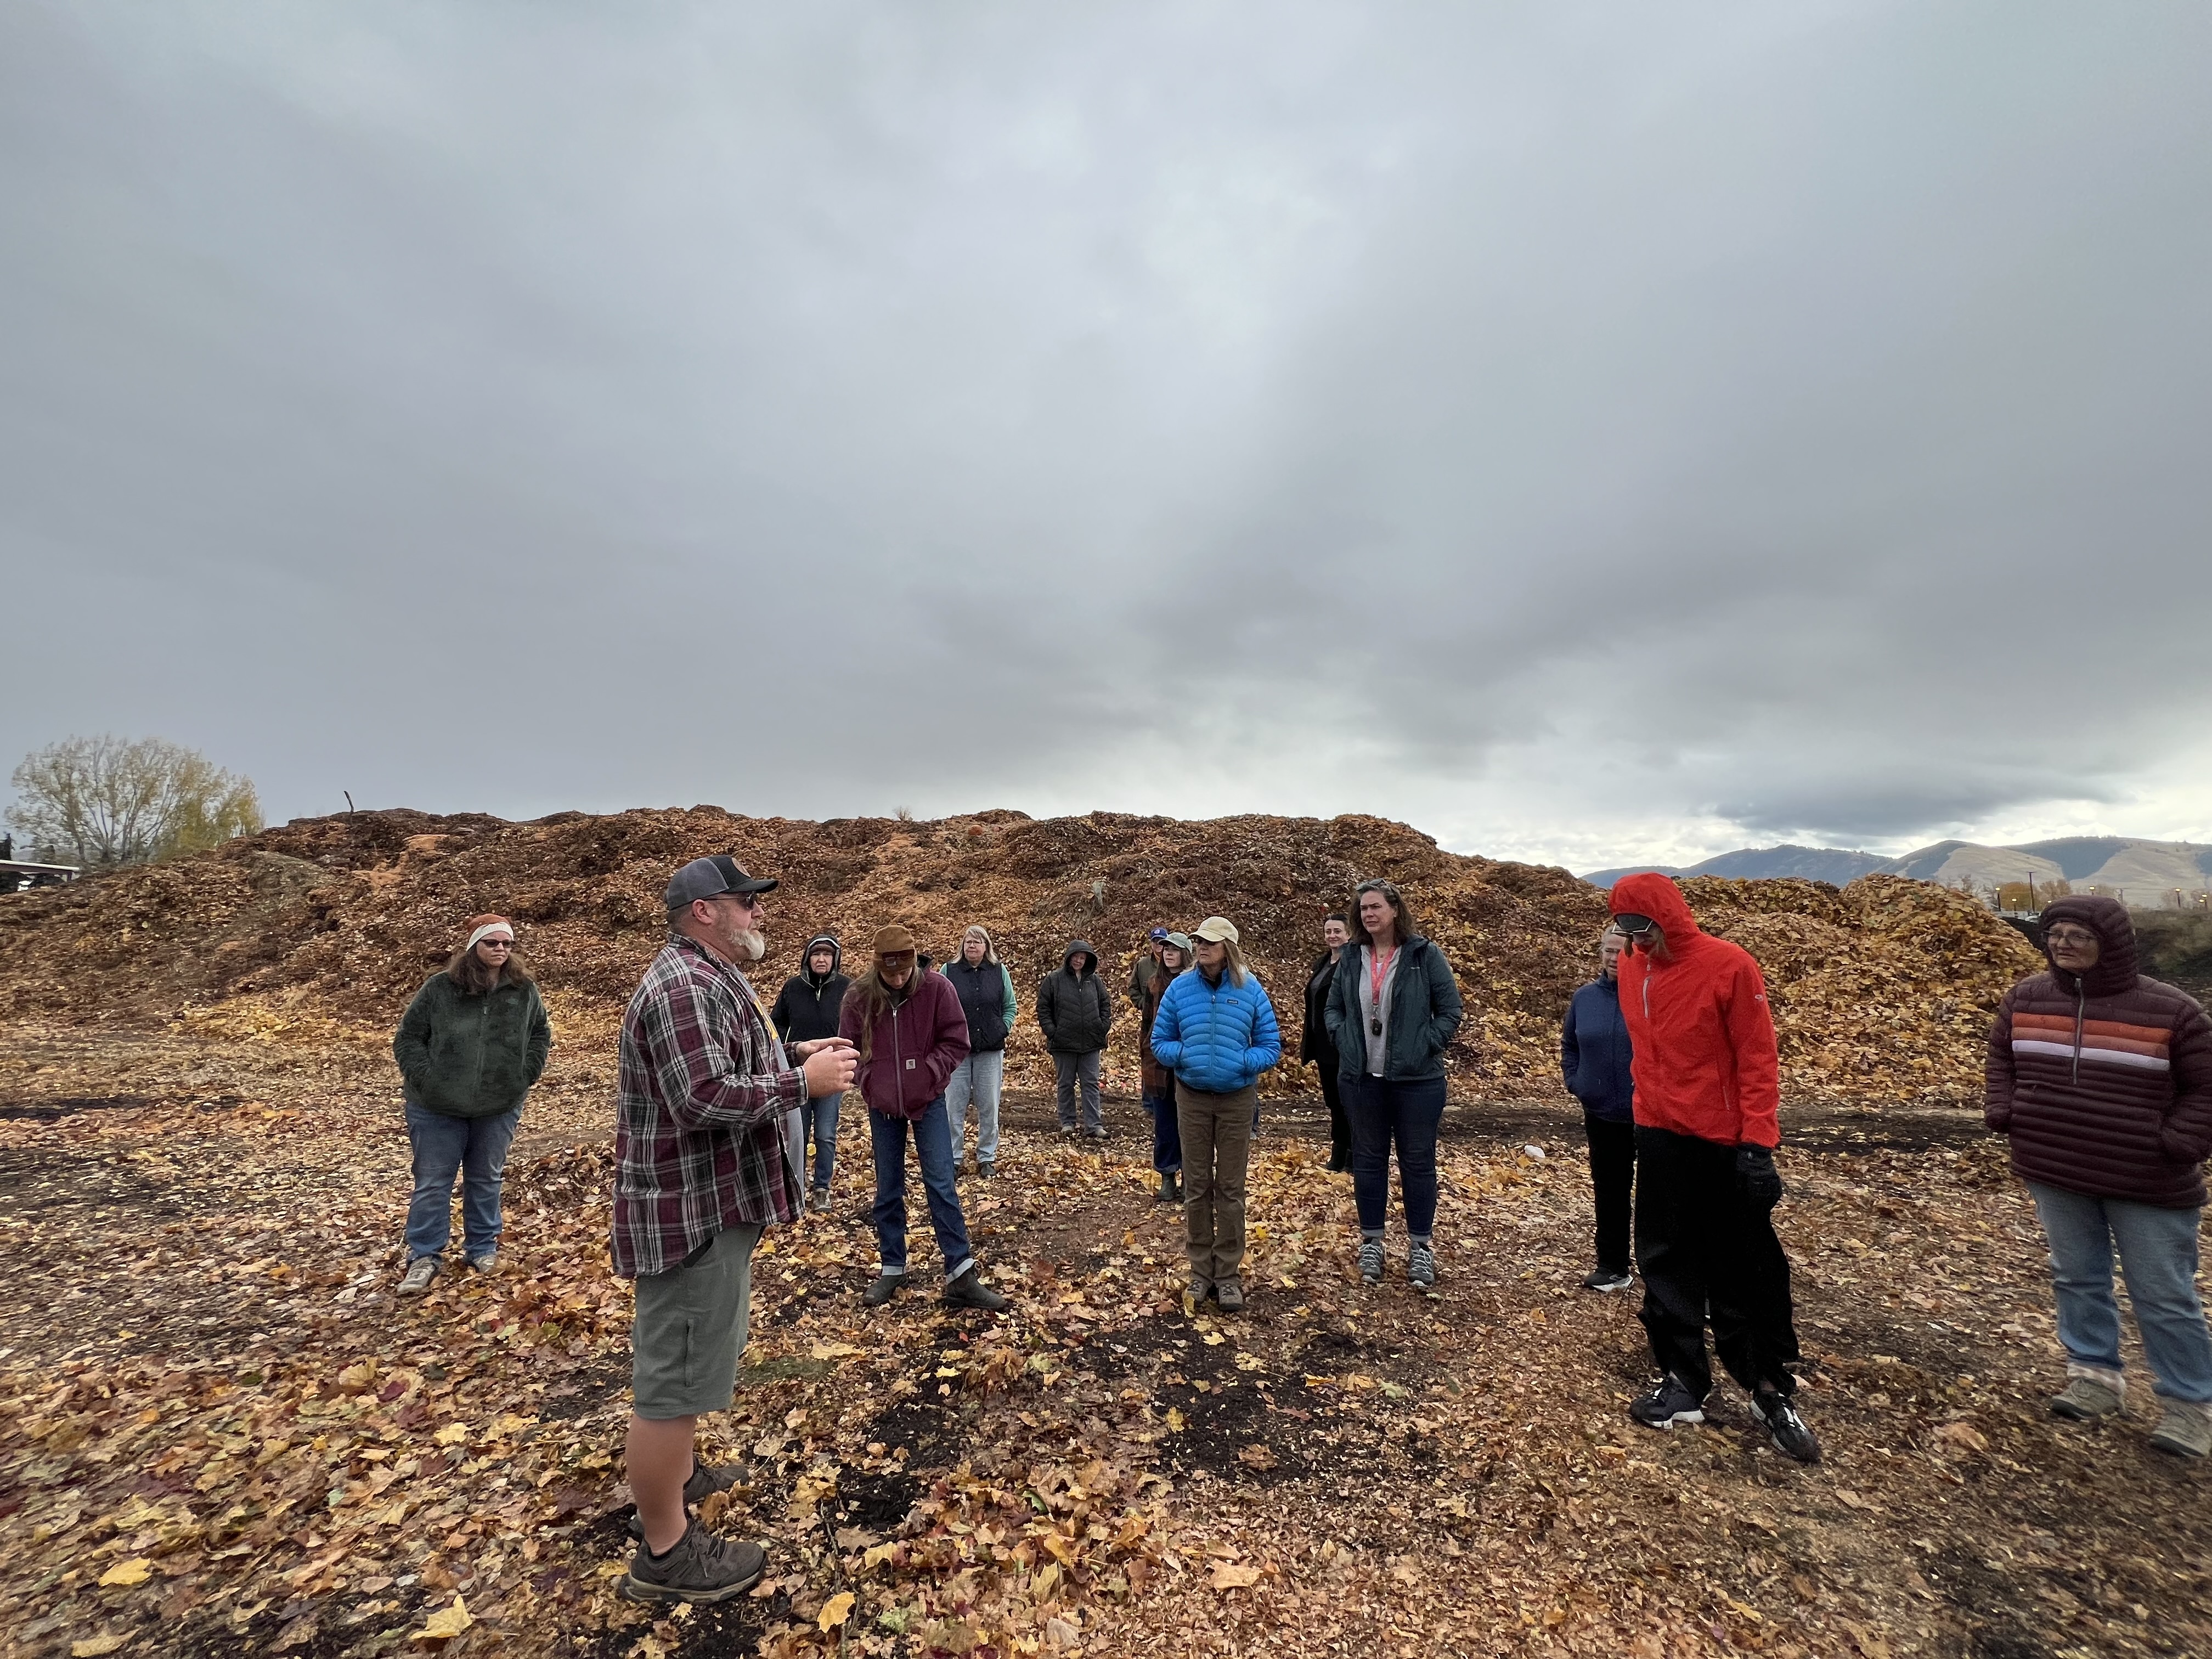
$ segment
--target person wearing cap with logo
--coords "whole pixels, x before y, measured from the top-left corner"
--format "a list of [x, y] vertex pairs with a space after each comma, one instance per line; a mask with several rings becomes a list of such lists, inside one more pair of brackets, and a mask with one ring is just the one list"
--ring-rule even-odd
[[1424, 1291], [1433, 1287], [1438, 1273], [1432, 1237], [1438, 1189], [1436, 1149], [1447, 1093], [1443, 1057], [1462, 1019], [1462, 1006], [1453, 973], [1441, 950], [1418, 933], [1403, 896], [1393, 884], [1376, 878], [1357, 887], [1350, 911], [1349, 948], [1339, 965], [1327, 1006], [1327, 1024], [1339, 1055], [1339, 1083], [1352, 1128], [1353, 1186], [1361, 1236], [1358, 1260], [1363, 1284], [1377, 1285], [1383, 1276], [1390, 1157], [1395, 1141], [1409, 1246], [1407, 1279]]
[[1804, 1463], [1820, 1461], [1820, 1444], [1794, 1406], [1798, 1358], [1788, 1261], [1771, 1218], [1785, 1190], [1772, 1158], [1778, 1139], [1778, 1050], [1759, 964], [1741, 945], [1703, 933], [1675, 883], [1659, 873], [1622, 877], [1609, 895], [1613, 923], [1630, 942], [1617, 964], [1619, 1000], [1631, 1042], [1635, 1149], [1634, 1255], [1645, 1291], [1640, 1314], [1662, 1380], [1629, 1407], [1633, 1420], [1655, 1430], [1701, 1422], [1712, 1382], [1705, 1328], [1728, 1372], [1751, 1396], [1752, 1409], [1779, 1451]]
[[1154, 1123], [1153, 1162], [1161, 1182], [1157, 1201], [1164, 1204], [1182, 1202], [1180, 1178], [1182, 1157], [1173, 1073], [1158, 1059], [1152, 1046], [1151, 1035], [1168, 986], [1191, 963], [1192, 940], [1180, 933], [1167, 934], [1160, 956], [1161, 971], [1147, 980], [1139, 1007], [1139, 1053], [1142, 1105]]
[[999, 957], [988, 931], [978, 923], [964, 929], [959, 954], [940, 971], [957, 993], [969, 1025], [969, 1053], [953, 1070], [946, 1088], [948, 1120], [957, 1169], [965, 1136], [969, 1106], [974, 1106], [977, 1128], [975, 1174], [983, 1180], [994, 1177], [999, 1147], [999, 1118], [1006, 1042], [1019, 1010], [1011, 975]]
[[1155, 927], [1149, 931], [1145, 945], [1136, 952], [1133, 960], [1127, 996], [1131, 1004], [1141, 1011], [1145, 1007], [1147, 993], [1160, 978], [1165, 948], [1171, 934], [1165, 927]]
[[776, 879], [754, 877], [726, 854], [695, 859], [677, 872], [665, 893], [672, 933], [629, 1001], [623, 1020], [611, 1241], [615, 1273], [636, 1282], [632, 1337], [634, 1402], [625, 1449], [625, 1474], [635, 1499], [640, 1542], [617, 1590], [630, 1600], [701, 1603], [728, 1601], [757, 1584], [766, 1566], [764, 1548], [707, 1532], [689, 1508], [736, 1483], [735, 1471], [698, 1463], [694, 1443], [699, 1415], [728, 1407], [749, 1326], [750, 1257], [764, 1228], [801, 1215], [805, 1187], [797, 1125], [800, 1104], [851, 1087], [857, 1061], [851, 1043], [839, 1036], [784, 1044], [742, 969], [765, 956], [765, 899]]
[[1188, 1296], [1196, 1302], [1212, 1296], [1224, 1312], [1242, 1311], [1241, 1267], [1246, 1246], [1245, 1200], [1249, 1151], [1257, 1109], [1257, 1078], [1281, 1059], [1281, 1040], [1275, 1012], [1264, 988], [1243, 963], [1237, 930], [1226, 918], [1211, 915], [1192, 932], [1195, 967], [1170, 981], [1150, 1032], [1152, 1054], [1174, 1076], [1182, 1158]]
[[472, 1270], [493, 1272], [502, 1229], [501, 1199], [504, 1165], [526, 1094], [544, 1070], [552, 1044], [550, 1021], [532, 973], [515, 949], [514, 925], [503, 915], [484, 915], [470, 918], [467, 940], [441, 971], [425, 981], [403, 1017], [392, 1045], [404, 1084], [404, 1107], [412, 1153], [414, 1186], [404, 1231], [408, 1261], [398, 1294], [415, 1296], [428, 1290], [450, 1239], [452, 1197], [456, 1176], [463, 1177], [464, 1253]]
[[908, 1266], [906, 1149], [910, 1131], [936, 1239], [945, 1263], [944, 1303], [949, 1307], [998, 1310], [1006, 1299], [984, 1282], [972, 1251], [957, 1187], [945, 1085], [969, 1050], [969, 1023], [958, 994], [945, 976], [921, 969], [915, 941], [907, 927], [893, 925], [877, 931], [869, 966], [855, 981], [846, 1001], [840, 1034], [858, 1046], [858, 1085], [867, 1105], [877, 1183], [873, 1219], [879, 1245], [881, 1272], [862, 1298], [867, 1307], [881, 1307], [904, 1285]]

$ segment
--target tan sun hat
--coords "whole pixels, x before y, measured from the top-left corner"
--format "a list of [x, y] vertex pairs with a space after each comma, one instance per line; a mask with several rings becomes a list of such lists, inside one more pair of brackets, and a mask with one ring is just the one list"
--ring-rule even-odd
[[872, 951], [877, 957], [902, 953], [915, 953], [918, 948], [911, 932], [903, 926], [894, 924], [879, 928], [872, 940]]
[[1194, 939], [1213, 942], [1238, 943], [1239, 934], [1236, 927], [1224, 917], [1214, 915], [1207, 918], [1193, 930], [1192, 936]]

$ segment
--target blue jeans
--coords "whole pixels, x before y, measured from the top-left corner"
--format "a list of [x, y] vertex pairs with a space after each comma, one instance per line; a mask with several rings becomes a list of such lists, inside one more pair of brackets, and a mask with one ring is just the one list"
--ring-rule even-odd
[[808, 1100], [800, 1108], [801, 1132], [800, 1152], [803, 1158], [805, 1136], [811, 1135], [815, 1149], [812, 1164], [811, 1186], [825, 1192], [831, 1183], [840, 1119], [841, 1095], [833, 1093]]
[[1005, 1054], [1003, 1050], [974, 1051], [957, 1066], [948, 1080], [945, 1097], [956, 1164], [960, 1144], [964, 1139], [968, 1106], [973, 1102], [977, 1124], [977, 1159], [979, 1165], [991, 1165], [996, 1163], [999, 1141], [999, 1121]]
[[2158, 1395], [2185, 1402], [2212, 1403], [2212, 1338], [2195, 1285], [2201, 1210], [2163, 1207], [2130, 1200], [2094, 1198], [2033, 1182], [2028, 1186], [2049, 1243], [2060, 1340], [2073, 1363], [2116, 1373], [2121, 1370], [2119, 1316], [2112, 1284], [2113, 1255], [2117, 1251]]
[[495, 1115], [467, 1119], [446, 1116], [409, 1101], [404, 1109], [412, 1150], [413, 1188], [405, 1233], [409, 1260], [441, 1255], [450, 1240], [452, 1194], [456, 1176], [464, 1173], [463, 1196], [465, 1255], [472, 1261], [495, 1251], [501, 1233], [501, 1192], [504, 1164], [519, 1124], [520, 1106]]
[[868, 1114], [878, 1193], [872, 1218], [878, 1239], [883, 1274], [890, 1278], [904, 1276], [907, 1265], [907, 1211], [905, 1194], [905, 1150], [910, 1126], [936, 1240], [945, 1265], [945, 1280], [949, 1285], [975, 1264], [954, 1180], [954, 1161], [945, 1097], [940, 1093], [913, 1121], [872, 1110]]
[[1436, 1149], [1447, 1088], [1443, 1078], [1398, 1081], [1363, 1075], [1356, 1079], [1340, 1076], [1340, 1088], [1352, 1132], [1352, 1170], [1355, 1198], [1362, 1234], [1381, 1235], [1387, 1221], [1389, 1163], [1393, 1141], [1396, 1147], [1401, 1193], [1409, 1236], [1425, 1240], [1432, 1234], [1437, 1194]]
[[1179, 1118], [1176, 1103], [1171, 1097], [1146, 1095], [1142, 1099], [1143, 1109], [1153, 1118], [1153, 1168], [1161, 1175], [1180, 1172], [1183, 1164]]

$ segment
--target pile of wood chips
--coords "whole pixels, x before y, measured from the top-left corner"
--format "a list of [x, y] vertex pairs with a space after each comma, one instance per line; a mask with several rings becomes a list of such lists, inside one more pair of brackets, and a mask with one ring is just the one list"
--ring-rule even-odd
[[[383, 1042], [413, 990], [459, 942], [465, 916], [492, 910], [515, 917], [566, 1042], [604, 1043], [665, 929], [660, 893], [673, 868], [702, 853], [727, 852], [783, 884], [770, 898], [771, 956], [756, 978], [771, 997], [810, 933], [831, 931], [860, 948], [879, 925], [905, 923], [941, 960], [972, 921], [991, 929], [1025, 1005], [1073, 939], [1091, 940], [1106, 966], [1119, 1012], [1106, 1059], [1109, 1088], [1136, 1087], [1136, 1018], [1120, 996], [1132, 955], [1153, 925], [1187, 928], [1214, 912], [1231, 918], [1283, 1020], [1288, 1059], [1264, 1085], [1274, 1092], [1313, 1085], [1294, 1060], [1304, 988], [1323, 918], [1366, 876], [1392, 878], [1457, 969], [1468, 1012], [1449, 1063], [1460, 1083], [1492, 1096], [1556, 1094], [1558, 1023], [1574, 988], [1591, 975], [1606, 897], [1564, 871], [1449, 854], [1407, 826], [1360, 816], [1324, 821], [1248, 816], [1199, 823], [1102, 813], [1039, 822], [1005, 811], [936, 821], [754, 819], [707, 807], [594, 816], [568, 812], [531, 823], [392, 811], [297, 821], [204, 854], [0, 901], [0, 997], [20, 1015], [171, 1025], [215, 1034]], [[1750, 948], [1769, 977], [1789, 1087], [1802, 1094], [1969, 1102], [1978, 1093], [1983, 1036], [2002, 991], [2039, 962], [2024, 941], [1972, 899], [1925, 884], [1870, 876], [1842, 890], [1810, 882], [1691, 880], [1686, 890], [1705, 926]], [[1040, 1087], [1051, 1073], [1034, 1019], [1024, 1017], [1009, 1047], [1009, 1085]]]

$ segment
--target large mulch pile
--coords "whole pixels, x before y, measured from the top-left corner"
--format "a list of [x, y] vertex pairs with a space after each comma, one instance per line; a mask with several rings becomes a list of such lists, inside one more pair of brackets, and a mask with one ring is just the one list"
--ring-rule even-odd
[[605, 1262], [608, 1103], [591, 1054], [572, 1044], [532, 1103], [509, 1173], [503, 1271], [395, 1301], [407, 1152], [383, 1056], [290, 1031], [144, 1033], [76, 1022], [0, 1028], [0, 1230], [11, 1269], [0, 1287], [0, 1636], [5, 1659], [559, 1655], [592, 1659], [920, 1656], [1341, 1656], [2024, 1659], [2212, 1652], [2212, 1522], [2202, 1472], [2146, 1449], [2149, 1401], [2101, 1428], [2060, 1424], [2043, 1407], [2059, 1371], [2033, 1211], [1971, 1116], [1944, 1108], [1786, 1107], [1784, 1208], [1808, 1359], [1804, 1407], [1827, 1452], [1811, 1469], [1773, 1454], [1725, 1385], [1711, 1427], [1653, 1435], [1623, 1416], [1648, 1367], [1632, 1299], [1583, 1293], [1590, 1212], [1571, 1109], [1461, 1098], [1447, 1115], [1437, 1294], [1412, 1291], [1396, 1235], [1384, 1285], [1358, 1285], [1349, 1189], [1322, 1170], [1326, 1127], [1307, 1102], [1272, 1103], [1254, 1162], [1249, 1316], [1231, 1321], [1185, 1309], [1175, 1222], [1152, 1203], [1139, 1114], [1117, 1101], [1103, 1157], [1059, 1141], [1042, 1097], [1013, 1101], [997, 1181], [964, 1188], [980, 1254], [1014, 1303], [1004, 1316], [946, 1315], [922, 1291], [872, 1314], [858, 1299], [873, 1268], [865, 1127], [848, 1118], [833, 1212], [780, 1231], [756, 1265], [753, 1339], [735, 1408], [707, 1422], [709, 1455], [744, 1461], [750, 1476], [711, 1518], [772, 1551], [762, 1593], [721, 1607], [641, 1609], [611, 1594], [628, 1548], [619, 1454], [628, 1388], [627, 1294]]
[[[1024, 1000], [1076, 937], [1096, 944], [1119, 992], [1131, 953], [1152, 925], [1189, 927], [1212, 911], [1231, 916], [1293, 1035], [1322, 917], [1369, 874], [1392, 878], [1457, 969], [1469, 1011], [1450, 1062], [1460, 1082], [1496, 1094], [1555, 1092], [1557, 1025], [1572, 989], [1589, 977], [1605, 897], [1564, 871], [1451, 854], [1407, 827], [1363, 816], [1318, 820], [1248, 817], [1197, 823], [1108, 814], [1041, 821], [1000, 811], [939, 821], [750, 819], [703, 807], [509, 822], [393, 811], [298, 821], [199, 856], [0, 900], [0, 1003], [25, 1016], [175, 1023], [221, 1034], [294, 1032], [380, 1040], [422, 978], [445, 960], [464, 916], [489, 909], [513, 915], [570, 1034], [604, 1037], [663, 934], [660, 891], [673, 866], [720, 850], [782, 879], [770, 908], [775, 955], [759, 978], [770, 995], [812, 932], [862, 942], [882, 923], [905, 922], [940, 957], [956, 951], [962, 927], [980, 921], [998, 938]], [[1972, 1100], [1979, 1091], [1980, 1043], [1998, 996], [2038, 959], [2018, 936], [1972, 900], [1929, 884], [1871, 876], [1843, 890], [1807, 881], [1692, 881], [1686, 890], [1704, 925], [1751, 948], [1767, 972], [1792, 1089], [1831, 1097]], [[1051, 1074], [1033, 1019], [1024, 1021], [1010, 1048], [1010, 1082], [1039, 1087]], [[1124, 1006], [1107, 1055], [1109, 1087], [1135, 1087], [1135, 1021]], [[1288, 1064], [1268, 1080], [1276, 1091], [1310, 1085], [1310, 1075]]]

